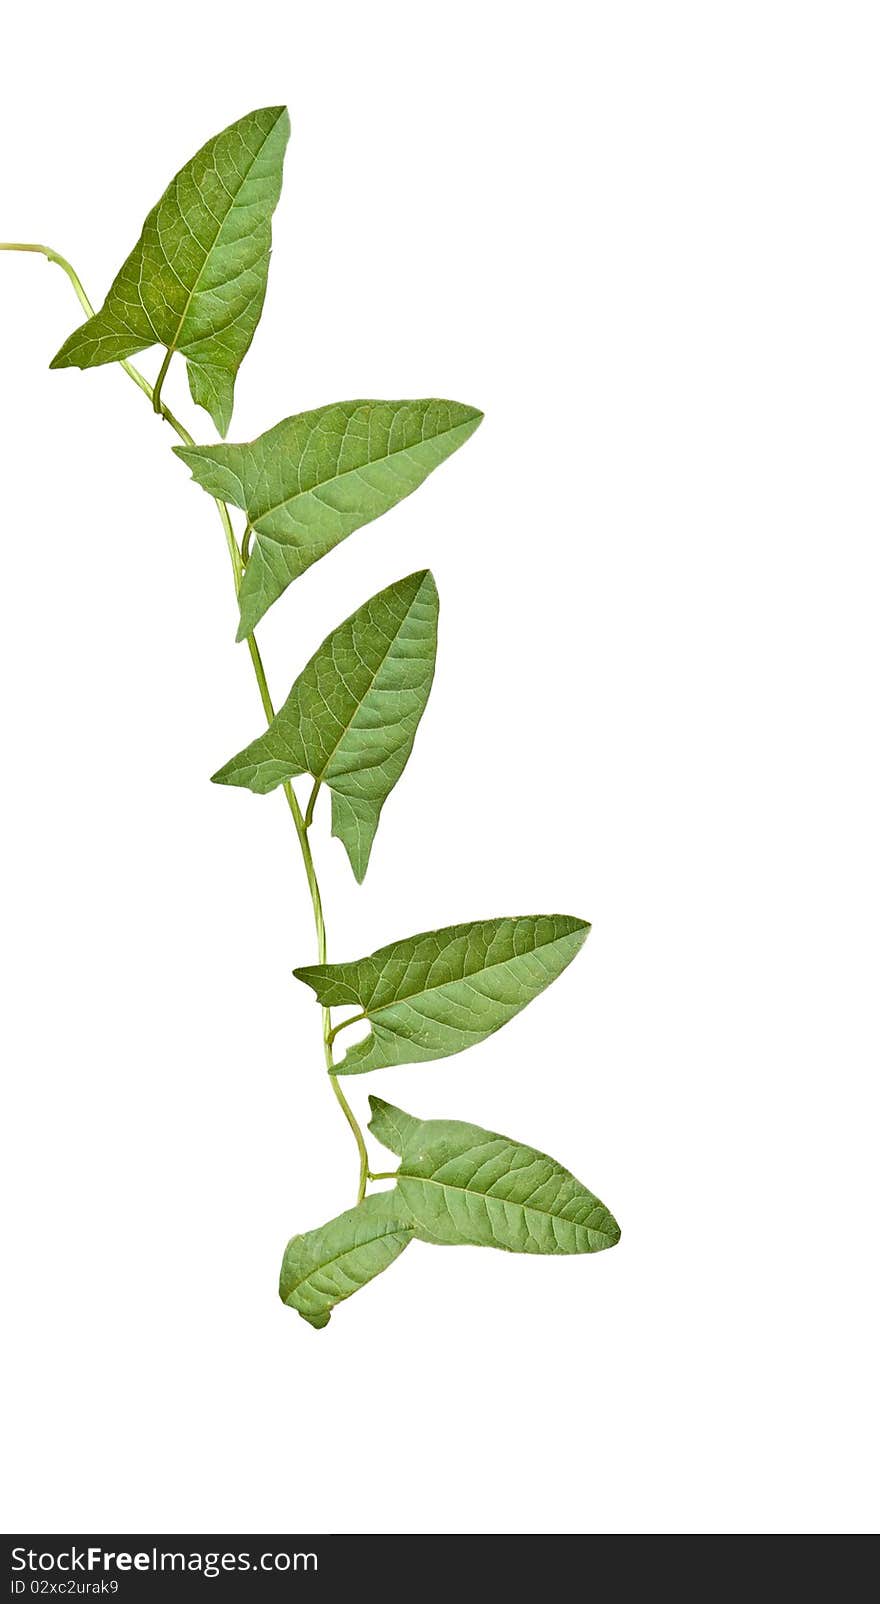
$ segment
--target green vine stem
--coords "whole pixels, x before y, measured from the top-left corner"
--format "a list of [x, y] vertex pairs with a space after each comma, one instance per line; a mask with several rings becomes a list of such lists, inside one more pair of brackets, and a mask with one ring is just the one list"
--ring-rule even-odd
[[[318, 951], [318, 963], [325, 963], [327, 956], [327, 936], [319, 885], [308, 835], [318, 789], [317, 783], [310, 796], [305, 819], [290, 781], [282, 786], [297, 835], [311, 898]], [[334, 1068], [330, 1009], [324, 1008], [321, 1013], [325, 1064], [334, 1093], [355, 1139], [359, 1158], [358, 1203], [364, 1199], [369, 1172], [367, 1151], [361, 1128], [339, 1084]], [[161, 387], [168, 369], [172, 353], [167, 351], [155, 386], [130, 361], [122, 360], [119, 365], [151, 402], [156, 413], [166, 421], [185, 445], [195, 447], [195, 439], [161, 399]], [[86, 315], [96, 315], [78, 274], [68, 260], [49, 247], [36, 243], [0, 242], [0, 250], [40, 254], [65, 272]], [[239, 593], [247, 557], [249, 528], [241, 550], [236, 539], [227, 504], [219, 498], [213, 498], [221, 521], [232, 567], [236, 598]], [[275, 712], [259, 647], [253, 632], [247, 636], [247, 644], [266, 720], [271, 723]]]

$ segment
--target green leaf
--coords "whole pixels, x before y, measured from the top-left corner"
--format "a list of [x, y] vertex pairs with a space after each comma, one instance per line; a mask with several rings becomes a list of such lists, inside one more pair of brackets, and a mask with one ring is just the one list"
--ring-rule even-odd
[[397, 581], [371, 598], [326, 638], [299, 677], [269, 728], [213, 776], [216, 783], [244, 786], [263, 794], [296, 775], [307, 772], [330, 789], [333, 796], [332, 833], [343, 841], [358, 882], [363, 880], [382, 807], [406, 765], [429, 694], [435, 666], [439, 601], [432, 574], [424, 570]]
[[483, 415], [476, 409], [442, 399], [405, 401], [356, 400], [322, 407], [288, 418], [248, 444], [173, 448], [205, 491], [245, 510], [256, 537], [241, 585], [239, 641], [245, 638], [288, 585], [356, 529], [378, 517], [415, 490], [435, 467], [458, 448], [475, 431]]
[[378, 1097], [370, 1095], [371, 1120], [368, 1127], [379, 1142], [398, 1156], [402, 1156], [418, 1137], [424, 1122]]
[[51, 364], [53, 368], [72, 366], [85, 368], [121, 360], [157, 343], [185, 355], [192, 399], [208, 411], [222, 436], [231, 418], [235, 377], [257, 327], [265, 295], [271, 243], [271, 218], [280, 193], [284, 152], [289, 134], [289, 119], [284, 106], [255, 110], [207, 142], [177, 174], [146, 219], [140, 239], [116, 277], [101, 309], [66, 340]]
[[410, 1242], [413, 1232], [396, 1191], [375, 1193], [323, 1226], [291, 1239], [284, 1254], [279, 1287], [280, 1298], [317, 1329], [326, 1326], [334, 1307], [388, 1267]]
[[585, 941], [590, 925], [570, 916], [552, 915], [497, 919], [453, 926], [399, 940], [360, 960], [339, 964], [319, 964], [294, 970], [295, 976], [313, 988], [322, 1007], [357, 1005], [372, 1026], [369, 1036], [349, 1049], [335, 1073], [352, 1074], [405, 1063], [423, 1062], [455, 1054], [479, 1042], [505, 1024], [563, 971]]
[[414, 1223], [416, 1235], [435, 1244], [488, 1246], [516, 1252], [547, 1254], [577, 1254], [601, 1251], [618, 1243], [620, 1228], [606, 1207], [564, 1167], [544, 1153], [481, 1127], [454, 1120], [417, 1121], [380, 1099], [370, 1097], [373, 1118], [369, 1128], [381, 1142], [402, 1157], [396, 1180], [401, 1204]]

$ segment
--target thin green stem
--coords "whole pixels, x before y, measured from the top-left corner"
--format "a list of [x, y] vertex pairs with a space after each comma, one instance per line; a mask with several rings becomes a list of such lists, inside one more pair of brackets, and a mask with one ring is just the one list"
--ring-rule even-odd
[[362, 1132], [355, 1116], [339, 1085], [337, 1076], [331, 1071], [329, 1076], [333, 1090], [357, 1143], [360, 1163], [358, 1191], [356, 1200], [359, 1204], [364, 1198], [366, 1191], [366, 1184], [369, 1176], [368, 1163], [368, 1156]]
[[94, 309], [89, 301], [80, 279], [71, 264], [58, 253], [46, 246], [36, 243], [0, 242], [0, 250], [41, 254], [64, 270], [71, 282], [82, 307], [90, 317], [94, 315]]
[[[74, 268], [63, 256], [46, 246], [34, 243], [0, 242], [0, 250], [42, 254], [48, 261], [61, 267], [69, 279], [83, 309], [89, 317], [95, 316], [95, 311]], [[152, 402], [154, 391], [148, 379], [128, 360], [121, 360], [118, 364]], [[195, 446], [194, 440], [163, 403], [160, 413], [187, 445]]]
[[[299, 841], [312, 902], [318, 950], [318, 963], [326, 963], [327, 947], [326, 930], [319, 887], [310, 845], [304, 821], [296, 795], [291, 784], [287, 781], [283, 787], [284, 794], [288, 802]], [[325, 1021], [325, 1028], [323, 1033], [326, 1053], [329, 1027]], [[329, 1010], [323, 1010], [327, 1015], [329, 1020]]]
[[[357, 1202], [361, 1202], [365, 1196], [368, 1173], [368, 1154], [361, 1128], [339, 1084], [335, 1070], [332, 1049], [331, 1013], [328, 1007], [322, 1007], [321, 1014], [325, 1064], [334, 1094], [354, 1136], [359, 1156], [359, 1172]], [[284, 789], [292, 810], [312, 898], [318, 945], [318, 962], [325, 963], [327, 953], [326, 932], [319, 889], [306, 825], [291, 785], [287, 784]]]
[[255, 638], [253, 634], [247, 636], [247, 642], [267, 723], [270, 724], [274, 718], [274, 708], [266, 677], [265, 671], [260, 652]]
[[[286, 781], [282, 788], [291, 813], [301, 851], [312, 903], [319, 962], [326, 962], [327, 947], [326, 928], [318, 881], [307, 833], [318, 787], [317, 782], [310, 799], [306, 821], [303, 817], [293, 786]], [[368, 1157], [362, 1131], [338, 1083], [333, 1064], [330, 1010], [322, 1008], [322, 1023], [325, 1063], [335, 1095], [355, 1138], [359, 1156], [358, 1203], [364, 1198], [368, 1173]], [[195, 439], [161, 400], [161, 388], [173, 353], [167, 351], [155, 386], [130, 362], [122, 360], [119, 365], [151, 402], [156, 413], [168, 423], [186, 446], [195, 447]], [[94, 309], [74, 268], [64, 257], [49, 247], [35, 243], [0, 242], [0, 250], [41, 254], [65, 272], [87, 317], [95, 316]], [[232, 567], [236, 597], [240, 590], [246, 559], [250, 525], [246, 529], [242, 550], [238, 545], [226, 503], [215, 496], [214, 501], [221, 521]], [[274, 718], [274, 709], [262, 659], [255, 637], [252, 632], [246, 639], [267, 724]]]
[[388, 1179], [397, 1179], [397, 1172], [374, 1172], [368, 1171], [368, 1180], [373, 1181]]

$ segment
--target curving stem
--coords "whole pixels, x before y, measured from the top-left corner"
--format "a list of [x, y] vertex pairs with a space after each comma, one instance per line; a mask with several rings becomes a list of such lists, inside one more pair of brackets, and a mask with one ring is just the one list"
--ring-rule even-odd
[[[319, 886], [307, 833], [318, 787], [313, 792], [305, 820], [293, 788], [288, 780], [282, 787], [295, 827], [310, 893], [318, 948], [318, 962], [326, 962], [327, 950], [326, 929]], [[333, 1090], [356, 1141], [359, 1159], [358, 1203], [365, 1195], [368, 1173], [368, 1157], [362, 1130], [338, 1083], [333, 1064], [330, 1011], [322, 1008], [322, 1028], [325, 1062]], [[173, 353], [167, 351], [155, 387], [130, 361], [122, 360], [118, 364], [147, 397], [155, 410], [172, 428], [184, 444], [193, 447], [197, 442], [161, 399], [161, 387]], [[37, 243], [0, 242], [0, 250], [40, 254], [65, 272], [86, 315], [92, 318], [95, 312], [78, 275], [69, 261], [51, 248]], [[232, 567], [236, 598], [239, 593], [246, 559], [247, 545], [242, 552], [236, 539], [227, 504], [215, 496], [214, 501], [221, 521]], [[267, 724], [274, 718], [274, 709], [262, 659], [253, 631], [246, 639]]]

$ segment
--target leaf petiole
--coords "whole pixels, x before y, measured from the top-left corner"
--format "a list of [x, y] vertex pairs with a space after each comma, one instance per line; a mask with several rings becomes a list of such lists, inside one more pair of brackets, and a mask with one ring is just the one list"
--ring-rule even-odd
[[340, 1022], [329, 1031], [328, 1042], [332, 1043], [338, 1033], [345, 1029], [348, 1026], [360, 1022], [368, 1017], [365, 1010]]
[[159, 416], [162, 412], [161, 390], [174, 353], [170, 346], [167, 350], [153, 388], [153, 409]]
[[321, 785], [321, 781], [316, 779], [308, 801], [305, 817], [305, 828], [309, 829], [313, 821], [314, 809], [317, 798]]

